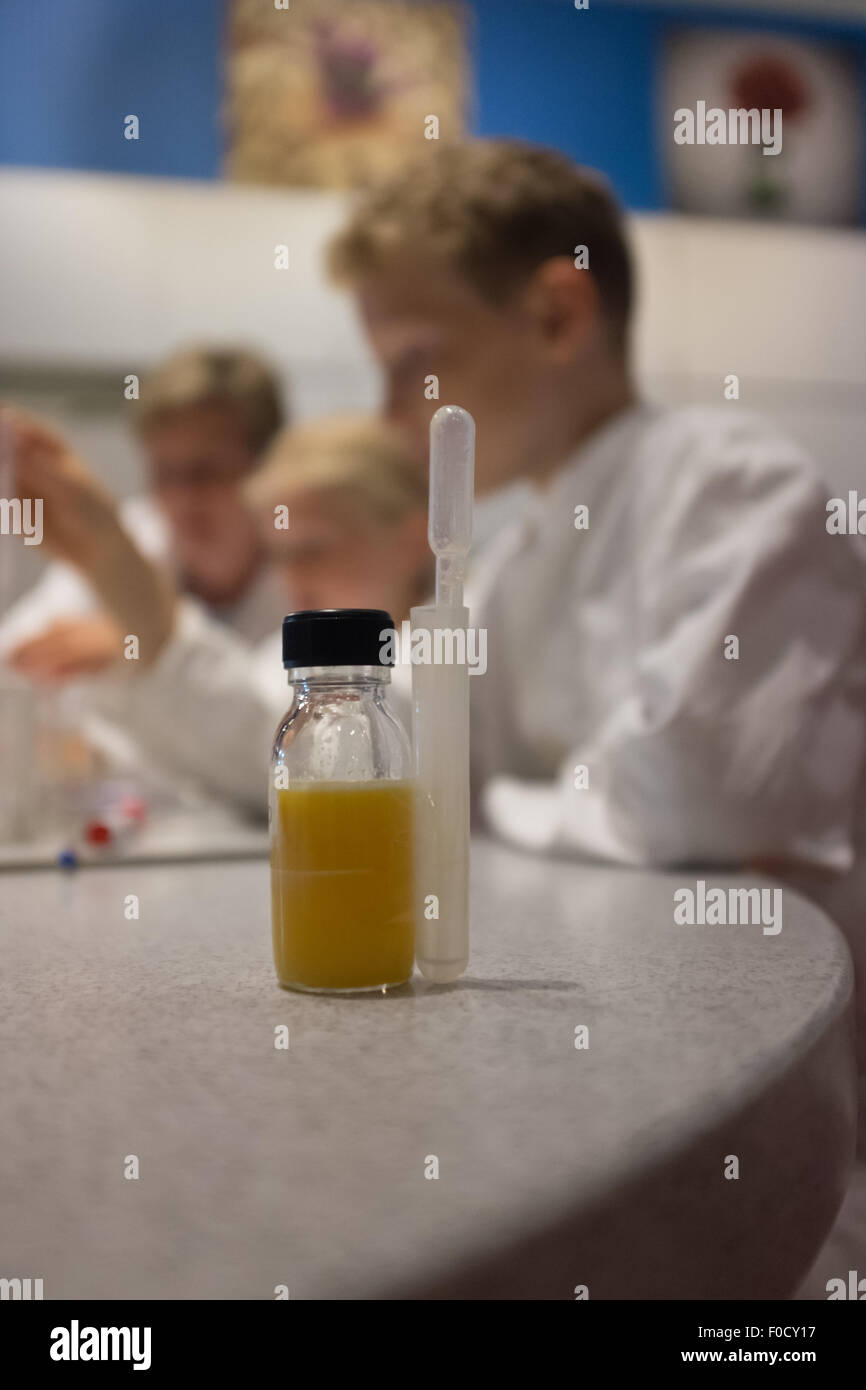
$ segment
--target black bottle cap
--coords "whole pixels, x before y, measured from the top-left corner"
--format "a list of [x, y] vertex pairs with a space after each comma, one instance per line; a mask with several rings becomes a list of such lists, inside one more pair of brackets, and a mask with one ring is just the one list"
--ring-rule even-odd
[[388, 611], [371, 609], [300, 610], [284, 617], [282, 627], [283, 666], [287, 669], [322, 666], [360, 665], [367, 666], [393, 666], [393, 642], [388, 644], [390, 651], [389, 659], [382, 659], [387, 636], [395, 627]]

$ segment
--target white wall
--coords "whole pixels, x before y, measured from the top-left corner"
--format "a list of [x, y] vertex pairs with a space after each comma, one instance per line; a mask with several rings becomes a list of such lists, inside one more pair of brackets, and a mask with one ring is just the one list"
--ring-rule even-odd
[[[214, 184], [5, 169], [0, 172], [0, 268], [5, 286], [0, 326], [0, 359], [106, 365], [121, 372], [136, 371], [186, 339], [224, 339], [255, 342], [287, 371], [302, 367], [299, 392], [319, 398], [328, 370], [350, 377], [354, 394], [369, 395], [372, 378], [367, 367], [358, 386], [364, 362], [361, 340], [346, 300], [326, 286], [320, 264], [319, 246], [342, 217], [342, 199], [333, 195], [284, 193]], [[274, 246], [289, 245], [290, 270], [274, 270]]]
[[866, 241], [864, 233], [678, 216], [647, 216], [633, 219], [633, 236], [643, 294], [635, 341], [641, 378], [655, 397], [668, 402], [723, 401], [723, 381], [729, 373], [740, 377], [740, 402], [771, 415], [812, 450], [832, 487], [845, 488], [863, 480], [862, 443], [866, 426]]

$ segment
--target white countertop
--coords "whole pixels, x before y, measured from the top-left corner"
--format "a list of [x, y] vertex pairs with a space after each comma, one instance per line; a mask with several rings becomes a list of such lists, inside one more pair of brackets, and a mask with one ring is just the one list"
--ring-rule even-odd
[[[389, 996], [308, 997], [279, 990], [272, 969], [266, 863], [127, 864], [71, 874], [23, 872], [0, 875], [3, 1088], [0, 1103], [0, 1275], [43, 1278], [46, 1298], [273, 1298], [276, 1285], [287, 1284], [292, 1298], [433, 1297], [571, 1298], [582, 1283], [593, 1297], [777, 1297], [792, 1292], [811, 1262], [841, 1200], [853, 1147], [854, 1091], [850, 961], [842, 936], [816, 909], [785, 888], [783, 930], [773, 937], [756, 926], [677, 926], [673, 917], [675, 887], [762, 881], [687, 873], [651, 874], [531, 858], [483, 841], [473, 845], [472, 958], [464, 980], [441, 988], [419, 980]], [[124, 1160], [133, 1153], [141, 1163], [139, 1180], [124, 1179]], [[274, 1029], [289, 1026], [290, 1050], [275, 1050]], [[589, 1028], [589, 1049], [575, 1050], [575, 1027]], [[729, 1154], [739, 1157], [739, 1179], [724, 1177]], [[127, 921], [124, 904], [135, 894], [140, 918]], [[424, 1178], [434, 1154], [440, 1177]]]

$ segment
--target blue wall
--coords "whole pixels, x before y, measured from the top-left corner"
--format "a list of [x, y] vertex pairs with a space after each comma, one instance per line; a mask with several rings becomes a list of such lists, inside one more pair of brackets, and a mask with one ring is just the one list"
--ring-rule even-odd
[[[222, 0], [0, 0], [0, 163], [106, 170], [116, 172], [211, 178], [218, 174], [221, 154], [219, 111], [221, 96], [220, 52], [222, 19]], [[123, 117], [130, 113], [140, 116], [141, 130], [138, 142], [123, 137]]]
[[[78, 168], [212, 179], [220, 170], [221, 43], [224, 11], [222, 0], [0, 0], [0, 163]], [[478, 92], [476, 127], [481, 133], [518, 135], [558, 146], [585, 163], [604, 169], [629, 207], [648, 209], [664, 206], [664, 191], [654, 145], [654, 74], [663, 37], [671, 23], [763, 27], [806, 36], [852, 40], [860, 50], [866, 107], [866, 24], [757, 17], [672, 4], [660, 9], [590, 0], [590, 9], [576, 12], [572, 0], [473, 0], [475, 19], [473, 42]], [[122, 118], [130, 112], [141, 117], [141, 138], [136, 142], [123, 139]]]

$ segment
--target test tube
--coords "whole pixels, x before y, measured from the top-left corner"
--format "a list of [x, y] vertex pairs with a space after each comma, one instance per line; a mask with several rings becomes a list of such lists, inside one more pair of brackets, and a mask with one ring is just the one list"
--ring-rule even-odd
[[430, 661], [413, 664], [413, 731], [417, 778], [415, 856], [416, 915], [416, 961], [423, 976], [439, 984], [454, 981], [465, 971], [469, 956], [469, 668], [467, 662], [468, 609], [463, 605], [463, 584], [470, 541], [474, 484], [474, 421], [469, 413], [457, 406], [444, 406], [433, 416], [430, 433], [430, 481], [428, 539], [436, 558], [436, 603], [411, 609], [412, 633], [428, 632]]

